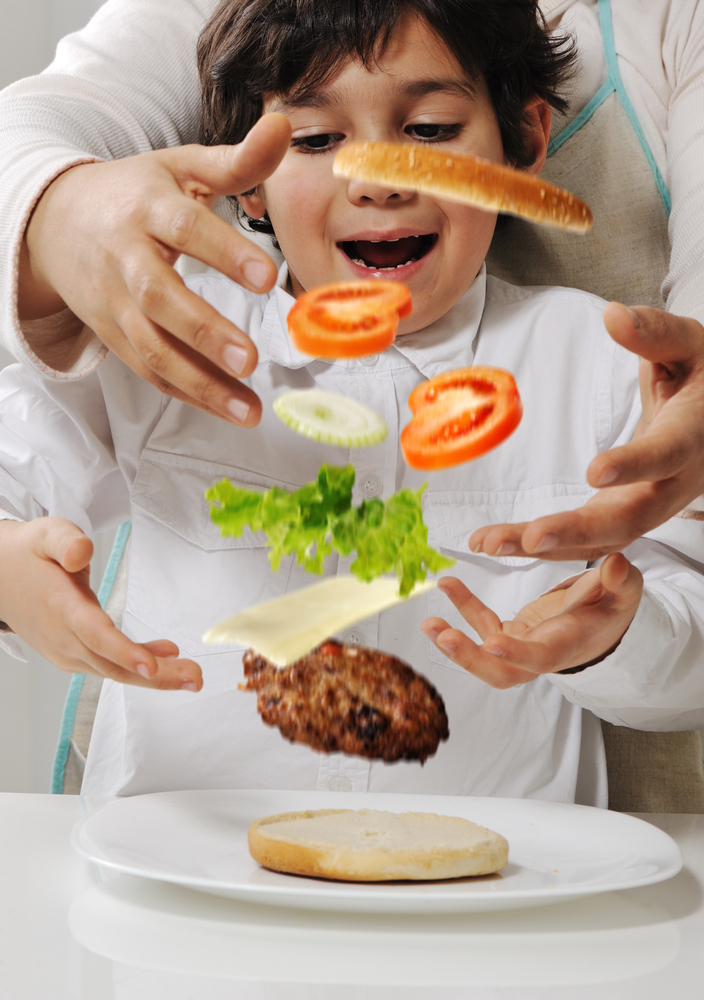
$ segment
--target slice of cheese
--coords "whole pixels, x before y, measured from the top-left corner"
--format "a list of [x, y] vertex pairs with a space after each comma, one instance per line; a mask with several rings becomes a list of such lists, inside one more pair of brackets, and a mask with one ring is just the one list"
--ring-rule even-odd
[[203, 635], [203, 642], [217, 644], [241, 643], [251, 647], [278, 666], [285, 667], [305, 655], [330, 636], [370, 616], [427, 592], [436, 586], [434, 579], [418, 584], [407, 598], [399, 597], [397, 577], [381, 577], [370, 583], [361, 582], [352, 575], [325, 579], [321, 582], [247, 609], [223, 621]]

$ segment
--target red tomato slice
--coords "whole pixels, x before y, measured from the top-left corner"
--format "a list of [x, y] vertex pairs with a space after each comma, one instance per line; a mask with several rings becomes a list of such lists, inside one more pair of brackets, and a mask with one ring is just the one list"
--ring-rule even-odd
[[433, 378], [417, 387], [407, 401], [414, 417], [401, 433], [401, 447], [407, 464], [415, 469], [432, 470], [449, 467], [472, 460], [497, 446], [516, 429], [521, 420], [523, 409], [515, 381], [509, 372], [496, 368], [477, 366], [451, 370]]
[[381, 279], [374, 280], [343, 282], [319, 286], [305, 293], [298, 299], [288, 315], [288, 326], [293, 344], [299, 351], [316, 357], [351, 358], [381, 352], [394, 342], [399, 319], [409, 316], [412, 310], [411, 293], [403, 283]]

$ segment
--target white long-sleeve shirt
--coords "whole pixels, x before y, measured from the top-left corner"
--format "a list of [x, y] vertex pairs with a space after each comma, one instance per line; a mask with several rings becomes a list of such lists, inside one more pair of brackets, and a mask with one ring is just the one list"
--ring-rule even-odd
[[[67, 37], [58, 46], [55, 60], [44, 73], [11, 86], [0, 95], [0, 340], [18, 359], [58, 378], [78, 378], [97, 365], [105, 353], [95, 335], [77, 325], [68, 311], [46, 321], [20, 326], [15, 309], [19, 245], [33, 205], [51, 180], [72, 164], [123, 157], [154, 149], [197, 141], [199, 94], [195, 54], [197, 36], [216, 6], [216, 0], [108, 0], [83, 31]], [[695, 0], [611, 0], [619, 67], [629, 96], [672, 197], [670, 272], [663, 276], [668, 310], [704, 320], [704, 128], [704, 6]], [[551, 27], [575, 34], [581, 55], [578, 74], [569, 88], [569, 120], [579, 112], [599, 88], [606, 75], [596, 0], [542, 0], [541, 5]], [[568, 119], [555, 118], [553, 136], [561, 131]], [[580, 285], [578, 272], [567, 283]]]
[[[242, 608], [314, 581], [288, 558], [274, 575], [261, 537], [223, 538], [211, 521], [203, 495], [208, 486], [225, 475], [245, 487], [297, 487], [315, 478], [321, 462], [356, 466], [355, 501], [430, 482], [423, 502], [431, 542], [458, 560], [453, 572], [504, 619], [586, 564], [478, 556], [468, 550], [469, 533], [485, 523], [525, 520], [578, 506], [591, 496], [582, 471], [595, 452], [628, 441], [639, 415], [636, 358], [612, 342], [602, 325], [602, 300], [570, 289], [520, 289], [481, 274], [458, 304], [428, 329], [398, 339], [395, 346], [376, 358], [334, 362], [311, 359], [293, 350], [284, 323], [293, 300], [284, 289], [285, 268], [273, 293], [253, 296], [220, 275], [190, 277], [189, 285], [254, 338], [261, 361], [248, 382], [264, 402], [260, 426], [243, 430], [160, 394], [112, 355], [80, 382], [53, 381], [19, 365], [0, 374], [0, 507], [7, 516], [28, 519], [48, 514], [70, 518], [88, 533], [133, 519], [123, 631], [138, 642], [166, 636], [202, 665], [205, 686], [200, 694], [160, 692], [105, 682], [90, 748], [84, 790], [96, 794], [131, 794], [170, 788], [257, 787], [323, 788], [342, 778], [354, 789], [536, 797], [606, 806], [606, 780], [601, 732], [596, 715], [615, 723], [656, 730], [696, 728], [704, 723], [704, 543], [699, 523], [675, 518], [625, 551], [645, 575], [645, 593], [634, 620], [614, 654], [579, 674], [546, 677], [508, 691], [496, 691], [452, 664], [418, 630], [425, 616], [437, 615], [473, 634], [439, 590], [356, 625], [348, 639], [396, 654], [432, 680], [447, 705], [451, 737], [425, 765], [404, 762], [390, 766], [291, 746], [257, 717], [254, 696], [237, 690], [243, 649], [206, 647], [200, 638], [211, 625]], [[410, 391], [426, 377], [469, 363], [507, 367], [515, 376], [526, 408], [521, 425], [501, 447], [471, 463], [425, 476], [406, 467], [399, 448], [399, 432], [411, 417], [406, 404]], [[353, 451], [312, 442], [289, 431], [272, 413], [272, 400], [285, 390], [315, 386], [361, 401], [385, 418], [389, 438], [375, 447]], [[326, 574], [347, 573], [348, 561], [330, 557]]]

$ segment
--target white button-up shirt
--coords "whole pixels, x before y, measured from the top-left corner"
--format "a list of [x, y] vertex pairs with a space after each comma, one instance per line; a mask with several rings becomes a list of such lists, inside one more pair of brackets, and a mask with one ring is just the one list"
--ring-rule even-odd
[[[432, 327], [405, 337], [375, 359], [314, 360], [295, 351], [285, 330], [292, 300], [285, 290], [285, 267], [272, 293], [251, 295], [220, 275], [191, 276], [188, 284], [253, 338], [261, 362], [248, 382], [264, 402], [261, 424], [246, 431], [160, 394], [110, 354], [95, 372], [77, 383], [58, 383], [15, 365], [0, 375], [0, 506], [8, 517], [64, 516], [90, 533], [132, 518], [124, 631], [138, 642], [165, 636], [202, 665], [205, 685], [200, 693], [162, 692], [105, 682], [95, 723], [84, 784], [88, 794], [128, 794], [180, 788], [267, 787], [518, 796], [606, 805], [607, 793], [599, 716], [612, 722], [649, 729], [689, 729], [704, 725], [704, 598], [702, 525], [676, 518], [626, 550], [647, 579], [641, 607], [618, 649], [602, 662], [576, 675], [548, 676], [507, 691], [496, 691], [449, 662], [418, 629], [425, 616], [438, 615], [474, 635], [439, 590], [367, 619], [345, 633], [346, 641], [383, 649], [409, 662], [438, 688], [447, 706], [451, 737], [425, 765], [407, 761], [389, 765], [341, 755], [323, 755], [287, 742], [257, 716], [255, 695], [240, 691], [242, 647], [206, 647], [200, 638], [211, 625], [245, 607], [315, 581], [289, 558], [273, 574], [262, 537], [224, 538], [211, 522], [203, 493], [223, 475], [246, 487], [294, 489], [315, 478], [321, 462], [356, 465], [355, 502], [430, 482], [423, 501], [431, 542], [459, 561], [452, 571], [504, 619], [586, 564], [474, 555], [466, 544], [473, 529], [490, 522], [521, 521], [579, 506], [594, 492], [585, 484], [585, 466], [598, 451], [629, 440], [638, 419], [637, 359], [611, 341], [601, 322], [602, 302], [589, 294], [558, 288], [517, 288], [480, 274], [464, 297]], [[501, 447], [469, 464], [424, 475], [404, 465], [398, 434], [410, 418], [407, 396], [424, 378], [471, 363], [505, 367], [515, 375], [524, 403], [523, 423]], [[271, 403], [281, 392], [315, 386], [357, 399], [383, 416], [389, 438], [375, 447], [353, 450], [321, 444], [293, 434], [274, 415]], [[350, 560], [329, 557], [325, 574], [347, 573]]]

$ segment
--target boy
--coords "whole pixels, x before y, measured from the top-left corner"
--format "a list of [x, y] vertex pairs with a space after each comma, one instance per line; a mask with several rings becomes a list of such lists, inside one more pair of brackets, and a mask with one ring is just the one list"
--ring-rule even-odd
[[[34, 554], [36, 534], [67, 518], [88, 533], [133, 518], [123, 636], [111, 631], [99, 655], [118, 664], [126, 656], [170, 657], [179, 648], [203, 668], [201, 693], [162, 693], [110, 683], [103, 687], [84, 783], [86, 793], [128, 794], [174, 788], [235, 787], [335, 788], [523, 796], [606, 805], [607, 795], [599, 719], [648, 728], [694, 728], [701, 724], [704, 680], [696, 662], [704, 650], [704, 549], [695, 523], [673, 522], [628, 549], [633, 567], [618, 555], [575, 581], [562, 580], [589, 567], [471, 554], [466, 543], [473, 530], [490, 522], [522, 521], [577, 505], [590, 496], [581, 473], [593, 453], [630, 439], [638, 419], [636, 362], [609, 339], [600, 320], [603, 302], [566, 289], [518, 289], [487, 278], [483, 264], [496, 220], [488, 214], [436, 198], [333, 178], [331, 163], [339, 144], [352, 138], [447, 143], [447, 148], [539, 170], [546, 154], [550, 103], [570, 59], [544, 36], [534, 3], [403, 0], [325, 5], [303, 0], [231, 0], [220, 6], [201, 39], [200, 61], [204, 92], [204, 138], [209, 142], [238, 141], [263, 112], [283, 112], [292, 127], [292, 146], [271, 178], [238, 198], [245, 213], [275, 235], [286, 259], [277, 287], [266, 297], [247, 293], [221, 276], [193, 277], [188, 284], [253, 337], [260, 363], [248, 383], [264, 403], [261, 424], [253, 430], [232, 426], [157, 393], [110, 355], [93, 375], [69, 388], [12, 368], [1, 382], [0, 506], [14, 523], [1, 523], [0, 617], [21, 633], [63, 650], [84, 637], [89, 594], [52, 592], [62, 568]], [[234, 611], [312, 582], [290, 559], [273, 575], [260, 537], [222, 538], [210, 521], [203, 491], [223, 474], [244, 486], [293, 488], [313, 479], [322, 461], [357, 467], [356, 500], [418, 486], [425, 478], [405, 467], [397, 444], [411, 390], [427, 376], [472, 363], [507, 367], [516, 377], [526, 407], [522, 425], [502, 447], [472, 464], [432, 474], [424, 503], [433, 543], [458, 559], [455, 578], [443, 585], [461, 614], [449, 614], [443, 594], [433, 592], [358, 625], [341, 638], [398, 654], [431, 679], [449, 707], [451, 738], [427, 764], [386, 765], [289, 746], [258, 720], [253, 698], [238, 691], [242, 649], [203, 647], [200, 636], [210, 625]], [[406, 281], [413, 294], [414, 312], [401, 326], [395, 347], [377, 357], [329, 363], [298, 355], [284, 331], [293, 298], [314, 284], [377, 274]], [[390, 430], [386, 443], [354, 453], [295, 437], [276, 420], [270, 402], [282, 391], [316, 385], [359, 399], [383, 416]], [[187, 661], [171, 666], [182, 686], [200, 687], [197, 664]], [[481, 649], [465, 636], [467, 622], [487, 641]], [[326, 574], [346, 573], [347, 561], [330, 559]]]

